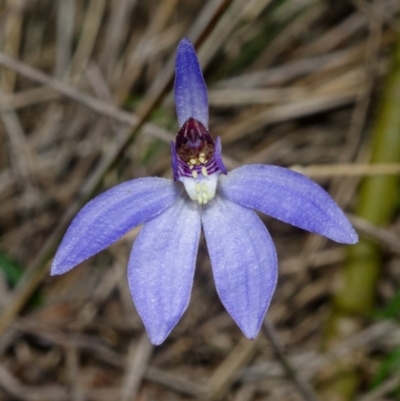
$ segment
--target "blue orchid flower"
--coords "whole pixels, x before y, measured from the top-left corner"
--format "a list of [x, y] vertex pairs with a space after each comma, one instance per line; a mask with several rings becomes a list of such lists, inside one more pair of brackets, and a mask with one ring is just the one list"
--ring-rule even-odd
[[94, 198], [77, 215], [68, 229], [55, 256], [51, 271], [53, 275], [63, 274], [116, 241], [136, 226], [144, 224], [133, 246], [128, 265], [128, 281], [133, 300], [153, 345], [161, 344], [180, 319], [189, 304], [201, 227], [205, 236], [217, 291], [224, 306], [246, 336], [252, 340], [256, 337], [272, 297], [277, 282], [277, 257], [275, 248], [269, 233], [253, 209], [298, 227], [327, 237], [340, 243], [353, 244], [359, 240], [356, 233], [343, 213], [328, 194], [318, 185], [303, 175], [282, 167], [267, 165], [249, 165], [227, 172], [222, 160], [220, 139], [213, 140], [208, 131], [208, 106], [207, 91], [195, 51], [189, 39], [183, 39], [178, 46], [176, 61], [175, 98], [180, 129], [171, 148], [174, 180], [152, 177], [135, 179], [118, 185]]

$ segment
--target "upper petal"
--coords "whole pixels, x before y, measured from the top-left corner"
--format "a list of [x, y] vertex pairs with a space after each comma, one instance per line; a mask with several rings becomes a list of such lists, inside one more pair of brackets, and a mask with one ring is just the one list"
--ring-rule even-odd
[[175, 73], [175, 80], [174, 89], [176, 109], [180, 127], [191, 117], [201, 122], [208, 129], [208, 102], [207, 89], [204, 81], [199, 62], [196, 55], [195, 50], [191, 42], [186, 37], [180, 41], [177, 51]]
[[159, 178], [139, 178], [118, 185], [101, 194], [85, 205], [72, 221], [60, 245], [54, 258], [51, 270], [52, 275], [65, 273], [78, 264], [104, 249], [124, 235], [133, 228], [154, 217], [172, 205], [182, 192], [182, 188], [170, 180]]
[[253, 211], [217, 196], [213, 202], [203, 208], [202, 221], [217, 290], [221, 300], [227, 310], [247, 337], [253, 340], [257, 335], [274, 291], [277, 279], [277, 260], [275, 248], [269, 233], [258, 217]]
[[194, 203], [181, 198], [172, 206], [158, 216], [146, 223], [140, 232], [133, 246], [128, 266], [128, 280], [131, 293], [138, 312], [142, 319], [152, 343], [156, 345], [161, 344], [180, 319], [187, 307], [189, 301], [192, 285], [201, 226], [199, 206]]
[[253, 208], [278, 219], [309, 231], [323, 235], [338, 242], [352, 244], [358, 242], [358, 237], [345, 215], [325, 190], [305, 176], [288, 169], [276, 166], [266, 165], [248, 165], [233, 170], [225, 177], [221, 177], [220, 189], [223, 196], [232, 201], [247, 207]]

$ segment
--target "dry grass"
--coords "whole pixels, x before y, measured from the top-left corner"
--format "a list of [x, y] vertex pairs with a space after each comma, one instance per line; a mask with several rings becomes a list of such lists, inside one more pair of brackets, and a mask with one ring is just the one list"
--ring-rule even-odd
[[[363, 174], [399, 173], [399, 166], [368, 166], [368, 136], [388, 65], [390, 48], [400, 31], [398, 19], [400, 4], [397, 0], [334, 2], [314, 0], [149, 0], [1, 0], [0, 5], [0, 92], [0, 253], [21, 265], [23, 272], [16, 285], [11, 285], [8, 274], [0, 274], [0, 400], [111, 400], [186, 400], [196, 398], [214, 400], [301, 400], [301, 395], [286, 374], [264, 334], [252, 343], [245, 339], [217, 299], [204, 241], [200, 246], [196, 277], [190, 304], [184, 317], [162, 347], [151, 347], [132, 303], [125, 278], [127, 258], [137, 230], [63, 277], [48, 277], [49, 260], [73, 215], [92, 194], [128, 179], [149, 175], [171, 176], [168, 143], [177, 130], [171, 92], [175, 47], [182, 36], [189, 36], [196, 44], [210, 90], [211, 133], [221, 136], [228, 168], [248, 163], [270, 163], [293, 167], [320, 180], [346, 211], [351, 211], [359, 179]], [[276, 244], [280, 261], [280, 282], [268, 314], [296, 372], [315, 386], [331, 379], [330, 363], [338, 357], [361, 370], [364, 380], [359, 396], [363, 397], [377, 364], [375, 356], [394, 349], [400, 345], [400, 326], [392, 321], [365, 322], [360, 332], [323, 354], [320, 345], [336, 270], [346, 255], [344, 248], [271, 219], [264, 218]], [[355, 226], [381, 243], [387, 250], [387, 262], [379, 286], [379, 300], [383, 303], [392, 297], [400, 281], [399, 220], [389, 229], [378, 229], [354, 218]], [[383, 400], [398, 383], [391, 380], [382, 394], [370, 394], [367, 400]]]

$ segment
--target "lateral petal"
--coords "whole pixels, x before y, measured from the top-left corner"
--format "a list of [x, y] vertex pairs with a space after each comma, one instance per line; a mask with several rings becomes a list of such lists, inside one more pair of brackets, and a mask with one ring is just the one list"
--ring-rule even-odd
[[190, 298], [199, 239], [201, 230], [200, 217], [200, 207], [193, 202], [181, 198], [171, 207], [158, 216], [146, 223], [140, 232], [133, 246], [128, 266], [128, 280], [131, 293], [138, 312], [145, 326], [151, 342], [156, 345], [161, 344], [180, 319], [187, 307]]
[[70, 224], [54, 258], [51, 270], [52, 275], [62, 274], [68, 271], [80, 263], [104, 249], [116, 241], [132, 229], [156, 216], [173, 204], [182, 192], [182, 187], [166, 179], [152, 177], [135, 179], [118, 185], [97, 196], [83, 207]]
[[217, 196], [210, 204], [203, 208], [202, 222], [211, 261], [217, 291], [224, 306], [243, 332], [248, 338], [253, 339], [257, 336], [267, 309], [270, 303], [277, 282], [277, 258], [275, 248], [271, 238], [264, 225], [253, 211]]
[[179, 125], [180, 127], [191, 117], [201, 122], [208, 129], [208, 99], [207, 90], [195, 50], [191, 42], [186, 37], [179, 42], [176, 59], [174, 92], [176, 108]]
[[301, 228], [327, 237], [340, 243], [355, 244], [358, 240], [357, 234], [344, 214], [327, 192], [317, 184], [305, 176], [291, 170], [277, 166], [265, 165], [248, 165], [233, 170], [226, 176], [220, 178], [220, 186], [221, 194], [228, 199], [241, 205], [258, 210], [277, 219]]

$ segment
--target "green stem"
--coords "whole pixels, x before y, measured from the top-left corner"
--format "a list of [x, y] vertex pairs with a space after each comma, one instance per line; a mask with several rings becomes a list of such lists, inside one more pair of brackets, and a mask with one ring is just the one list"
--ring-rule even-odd
[[[345, 265], [339, 274], [338, 287], [333, 299], [333, 311], [326, 329], [325, 344], [327, 346], [338, 341], [353, 327], [357, 326], [357, 318], [365, 317], [372, 311], [375, 301], [376, 288], [382, 266], [381, 248], [371, 241], [361, 236], [359, 243], [349, 248]], [[393, 163], [400, 162], [400, 38], [394, 50], [391, 70], [385, 85], [379, 110], [372, 135], [371, 150], [371, 163]], [[399, 180], [397, 176], [383, 176], [367, 177], [362, 181], [355, 213], [359, 216], [378, 226], [383, 226], [390, 223], [398, 206]], [[342, 397], [349, 400], [351, 397]]]

